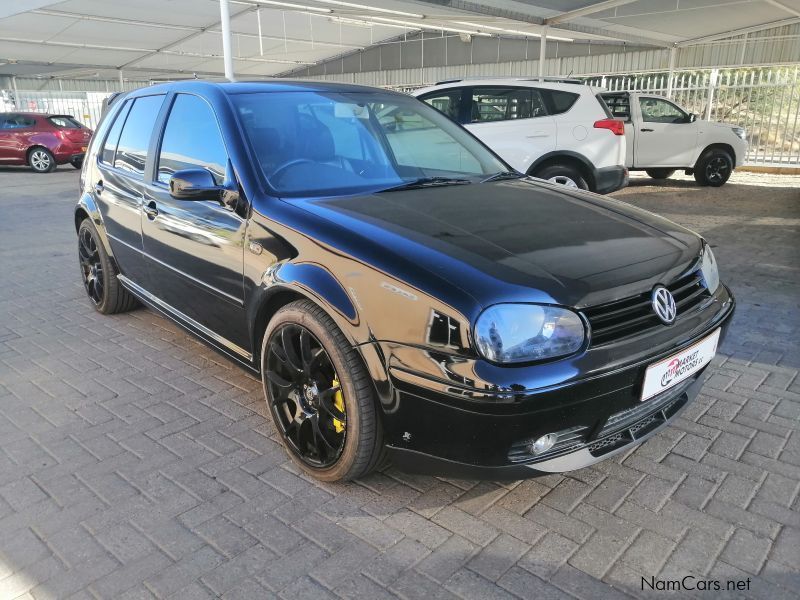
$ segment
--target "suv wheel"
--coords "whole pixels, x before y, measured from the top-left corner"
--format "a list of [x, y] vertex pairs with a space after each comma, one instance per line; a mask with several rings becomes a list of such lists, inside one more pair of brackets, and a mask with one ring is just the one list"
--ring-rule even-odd
[[382, 462], [385, 451], [371, 380], [357, 353], [330, 317], [312, 301], [300, 300], [291, 303], [277, 311], [269, 323], [262, 342], [261, 365], [264, 393], [275, 427], [280, 434], [290, 458], [305, 472], [322, 481], [344, 481], [362, 477]]
[[569, 188], [588, 190], [589, 188], [588, 184], [579, 170], [571, 165], [554, 164], [540, 169], [534, 172], [533, 176], [555, 183], [563, 185]]
[[34, 147], [29, 153], [28, 158], [28, 162], [33, 171], [40, 173], [48, 173], [54, 170], [57, 165], [54, 157], [50, 151], [42, 147]]
[[706, 185], [714, 187], [719, 187], [726, 183], [733, 171], [733, 161], [729, 153], [720, 149], [711, 149], [704, 153], [698, 160], [695, 166], [694, 173], [694, 178], [699, 185]]
[[648, 176], [654, 179], [661, 180], [666, 179], [670, 177], [675, 173], [675, 169], [665, 169], [647, 169], [646, 172]]
[[78, 232], [78, 255], [84, 287], [96, 310], [103, 314], [113, 314], [130, 310], [138, 304], [136, 300], [119, 282], [117, 278], [117, 272], [104, 247], [90, 219], [86, 217], [80, 225]]

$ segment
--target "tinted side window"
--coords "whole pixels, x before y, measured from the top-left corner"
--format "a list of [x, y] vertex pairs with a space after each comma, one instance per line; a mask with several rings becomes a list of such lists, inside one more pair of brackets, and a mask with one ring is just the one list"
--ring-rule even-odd
[[130, 100], [126, 102], [118, 113], [106, 137], [100, 156], [101, 162], [110, 165], [114, 163], [114, 155], [116, 151], [121, 131], [131, 104]]
[[124, 125], [120, 136], [114, 161], [115, 167], [141, 175], [144, 171], [148, 146], [153, 128], [164, 98], [163, 94], [156, 96], [146, 96], [135, 99]]
[[448, 89], [440, 92], [427, 95], [421, 98], [423, 101], [432, 106], [453, 120], [458, 122], [460, 117], [460, 109], [462, 94], [462, 89]]
[[2, 129], [17, 129], [33, 127], [36, 123], [35, 119], [21, 115], [9, 115], [5, 117]]
[[50, 123], [57, 127], [63, 128], [74, 129], [79, 129], [83, 126], [73, 118], [68, 116], [57, 116], [55, 117], [50, 117], [49, 119]]
[[611, 116], [618, 118], [623, 118], [627, 120], [631, 119], [630, 110], [630, 103], [628, 94], [622, 95], [603, 95], [602, 97], [611, 113]]
[[218, 186], [224, 181], [227, 162], [227, 154], [214, 112], [208, 103], [199, 97], [186, 94], [178, 94], [170, 111], [160, 150], [157, 177], [159, 182], [168, 183], [171, 175], [176, 171], [193, 168], [204, 168], [211, 172]]
[[481, 122], [518, 119], [544, 116], [546, 112], [542, 98], [538, 90], [527, 88], [474, 88], [472, 96], [470, 122]]
[[580, 95], [573, 93], [559, 90], [543, 89], [541, 91], [548, 105], [549, 113], [555, 115], [564, 113], [571, 109]]

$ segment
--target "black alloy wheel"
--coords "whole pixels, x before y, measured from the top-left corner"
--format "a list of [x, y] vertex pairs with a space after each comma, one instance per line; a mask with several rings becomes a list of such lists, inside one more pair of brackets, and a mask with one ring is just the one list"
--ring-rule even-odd
[[705, 177], [709, 184], [713, 186], [727, 180], [730, 167], [727, 160], [720, 156], [716, 156], [707, 163], [705, 170]]
[[96, 306], [101, 304], [104, 298], [105, 280], [105, 273], [98, 246], [92, 233], [89, 228], [82, 228], [79, 234], [79, 258], [84, 286], [89, 297]]
[[342, 387], [331, 359], [319, 340], [307, 329], [299, 324], [287, 323], [274, 330], [267, 344], [265, 379], [268, 389], [268, 396], [274, 419], [289, 448], [304, 464], [316, 469], [324, 469], [336, 463], [342, 455], [347, 432], [347, 421]]

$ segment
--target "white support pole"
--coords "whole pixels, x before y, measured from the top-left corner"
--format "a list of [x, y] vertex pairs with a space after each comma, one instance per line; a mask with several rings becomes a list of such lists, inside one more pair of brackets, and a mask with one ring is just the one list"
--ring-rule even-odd
[[676, 62], [677, 46], [673, 45], [670, 49], [669, 60], [668, 72], [667, 93], [667, 98], [672, 98], [675, 63]]
[[546, 42], [548, 27], [544, 26], [542, 29], [540, 40], [539, 67], [539, 72], [538, 74], [540, 82], [544, 80], [544, 68], [546, 49]]
[[219, 0], [220, 4], [220, 13], [221, 21], [223, 54], [225, 78], [230, 81], [234, 81], [234, 75], [230, 21], [230, 13], [228, 0]]
[[19, 110], [21, 108], [19, 100], [19, 96], [17, 87], [16, 76], [12, 76], [12, 86], [14, 94], [14, 102], [15, 110]]
[[118, 73], [119, 77], [120, 91], [124, 91], [124, 85], [123, 70], [119, 68]]
[[256, 11], [258, 29], [259, 45], [259, 50], [260, 56], [264, 56], [263, 46], [262, 27], [260, 11], [260, 6]]
[[714, 94], [718, 80], [719, 70], [715, 68], [711, 70], [709, 81], [707, 100], [707, 103], [704, 117], [706, 121], [710, 120], [714, 98]]

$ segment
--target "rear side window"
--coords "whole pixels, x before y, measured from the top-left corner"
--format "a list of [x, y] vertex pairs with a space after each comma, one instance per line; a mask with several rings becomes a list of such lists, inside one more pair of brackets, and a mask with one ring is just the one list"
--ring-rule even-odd
[[210, 171], [218, 185], [223, 184], [227, 162], [227, 154], [214, 112], [207, 102], [197, 96], [185, 94], [178, 94], [172, 106], [165, 129], [159, 157], [158, 170], [158, 181], [166, 184], [174, 172], [191, 168], [203, 168]]
[[74, 129], [78, 129], [83, 128], [81, 124], [73, 118], [69, 116], [56, 116], [48, 118], [48, 121], [53, 125], [60, 128]]
[[460, 110], [462, 94], [462, 89], [449, 89], [436, 93], [427, 95], [421, 98], [425, 102], [441, 112], [454, 121], [458, 122], [460, 117]]
[[611, 116], [617, 118], [622, 118], [629, 121], [631, 117], [630, 108], [630, 102], [628, 94], [623, 95], [603, 95], [602, 97], [611, 113]]
[[131, 104], [131, 101], [126, 101], [116, 117], [106, 137], [100, 156], [100, 161], [105, 164], [112, 165], [114, 161], [114, 155], [116, 151], [121, 131]]
[[6, 115], [3, 120], [1, 129], [17, 129], [33, 127], [35, 124], [35, 119], [21, 115]]
[[136, 98], [125, 121], [118, 143], [113, 165], [117, 168], [140, 175], [144, 173], [147, 151], [153, 127], [161, 107], [164, 97], [163, 95]]
[[556, 115], [564, 113], [570, 110], [577, 100], [580, 94], [577, 94], [560, 90], [548, 89], [541, 89], [542, 94], [548, 107], [550, 114]]
[[472, 92], [470, 122], [475, 123], [529, 118], [547, 115], [542, 97], [538, 90], [530, 88], [474, 88]]

